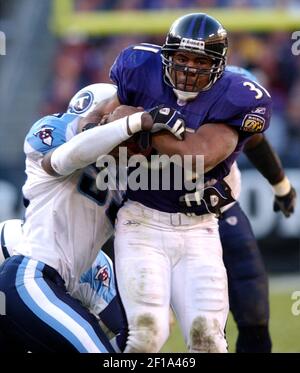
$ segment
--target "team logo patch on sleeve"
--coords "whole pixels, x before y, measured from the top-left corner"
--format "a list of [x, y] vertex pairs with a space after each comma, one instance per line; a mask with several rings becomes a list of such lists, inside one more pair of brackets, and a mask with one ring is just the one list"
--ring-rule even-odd
[[242, 124], [241, 129], [242, 130], [246, 132], [250, 132], [254, 133], [257, 132], [261, 132], [263, 129], [265, 124], [265, 120], [263, 117], [253, 114], [247, 114], [244, 119]]
[[99, 266], [97, 267], [97, 271], [95, 276], [95, 280], [97, 280], [103, 283], [104, 286], [109, 287], [109, 273], [108, 268], [105, 264], [103, 267]]
[[55, 128], [50, 126], [42, 126], [38, 131], [34, 133], [34, 136], [39, 137], [45, 145], [52, 146], [53, 140], [52, 133]]

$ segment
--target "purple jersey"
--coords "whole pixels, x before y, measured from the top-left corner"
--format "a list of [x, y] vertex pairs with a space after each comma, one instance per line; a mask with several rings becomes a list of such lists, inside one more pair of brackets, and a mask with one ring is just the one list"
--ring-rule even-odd
[[[120, 53], [111, 69], [111, 79], [117, 84], [119, 101], [123, 104], [135, 106], [141, 106], [148, 109], [161, 104], [175, 108], [181, 112], [186, 118], [188, 128], [195, 131], [202, 125], [206, 123], [224, 123], [236, 129], [239, 135], [238, 143], [234, 152], [226, 159], [205, 175], [205, 181], [212, 179], [222, 180], [229, 172], [230, 167], [241, 151], [247, 138], [257, 132], [262, 132], [268, 128], [271, 115], [271, 98], [267, 91], [257, 83], [237, 73], [226, 71], [209, 90], [202, 92], [193, 100], [181, 105], [171, 88], [163, 81], [163, 68], [159, 46], [148, 44], [142, 44], [127, 48]], [[128, 198], [138, 201], [149, 207], [168, 212], [178, 212], [178, 198], [186, 191], [182, 190], [161, 191], [128, 191]]]

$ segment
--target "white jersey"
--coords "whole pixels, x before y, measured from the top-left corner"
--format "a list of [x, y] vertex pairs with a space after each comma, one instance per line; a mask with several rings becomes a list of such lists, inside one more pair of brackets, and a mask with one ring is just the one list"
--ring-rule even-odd
[[47, 174], [41, 166], [41, 160], [46, 153], [67, 141], [77, 133], [78, 117], [72, 114], [65, 114], [58, 116], [48, 116], [35, 123], [29, 132], [25, 140], [24, 148], [26, 155], [26, 169], [27, 179], [23, 189], [24, 198], [29, 202], [26, 212], [22, 240], [14, 249], [14, 254], [21, 254], [43, 262], [57, 270], [65, 281], [68, 291], [72, 292], [76, 287], [82, 274], [91, 266], [99, 250], [111, 235], [113, 231], [113, 226], [109, 215], [121, 202], [121, 196], [119, 192], [99, 191], [96, 187], [97, 170], [93, 165], [75, 172], [68, 176], [54, 177]]
[[[241, 173], [238, 167], [237, 162], [234, 162], [231, 168], [230, 172], [224, 179], [230, 187], [232, 191], [232, 195], [233, 197], [236, 201], [239, 199], [241, 191]], [[229, 209], [235, 202], [232, 203], [222, 208], [222, 211], [225, 211]]]
[[4, 261], [4, 260], [11, 256], [13, 252], [13, 248], [20, 242], [22, 235], [22, 229], [23, 221], [19, 219], [10, 219], [12, 220], [7, 220], [0, 223], [0, 266]]

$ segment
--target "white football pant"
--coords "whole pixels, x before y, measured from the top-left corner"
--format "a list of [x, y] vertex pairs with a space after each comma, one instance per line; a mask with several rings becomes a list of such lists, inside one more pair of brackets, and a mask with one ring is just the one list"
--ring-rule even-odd
[[169, 336], [169, 307], [171, 303], [184, 335], [189, 352], [227, 352], [227, 345], [224, 335], [224, 330], [229, 308], [228, 303], [227, 274], [222, 259], [222, 249], [219, 237], [217, 220], [213, 215], [209, 214], [197, 217], [189, 217], [183, 214], [169, 214], [148, 208], [136, 202], [129, 201], [119, 210], [115, 236], [115, 263], [118, 286], [129, 324], [129, 335], [125, 352], [145, 352], [150, 353], [159, 352]]

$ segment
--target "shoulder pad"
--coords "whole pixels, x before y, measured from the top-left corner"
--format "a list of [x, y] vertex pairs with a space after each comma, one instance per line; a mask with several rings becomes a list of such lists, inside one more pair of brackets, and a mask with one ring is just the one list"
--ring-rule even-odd
[[219, 102], [224, 112], [227, 119], [226, 123], [236, 127], [243, 132], [249, 133], [262, 132], [268, 128], [272, 110], [272, 100], [270, 95], [267, 90], [258, 83], [251, 80], [240, 74], [228, 72], [224, 74], [225, 83], [227, 86], [225, 93], [221, 98]]
[[44, 117], [36, 122], [31, 128], [28, 133], [25, 139], [24, 148], [25, 153], [28, 154], [34, 152], [45, 154], [51, 150], [61, 145], [67, 141], [76, 134], [78, 121], [79, 116], [72, 114], [67, 114], [57, 114], [51, 115]]
[[131, 91], [134, 91], [141, 83], [141, 79], [148, 71], [156, 66], [161, 65], [160, 53], [161, 47], [153, 44], [137, 44], [123, 50], [116, 59], [110, 71], [110, 78], [118, 87], [118, 93], [119, 101], [123, 104], [127, 104], [131, 101], [130, 99]]

